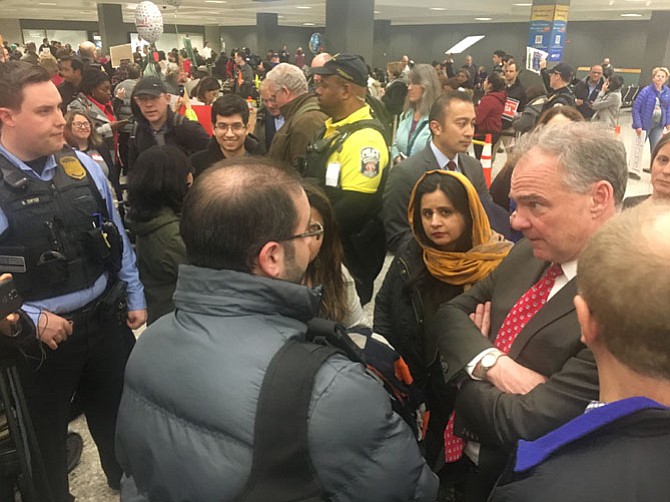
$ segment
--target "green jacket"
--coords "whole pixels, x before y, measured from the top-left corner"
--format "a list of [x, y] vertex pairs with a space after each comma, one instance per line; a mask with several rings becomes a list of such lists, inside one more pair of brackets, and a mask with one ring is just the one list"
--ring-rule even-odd
[[163, 208], [156, 217], [148, 221], [129, 221], [129, 225], [136, 236], [136, 253], [140, 278], [144, 286], [148, 312], [148, 325], [160, 317], [174, 310], [174, 304], [172, 298], [176, 285], [178, 268], [180, 264], [186, 263], [186, 254], [185, 247], [179, 231], [179, 218], [170, 208]]

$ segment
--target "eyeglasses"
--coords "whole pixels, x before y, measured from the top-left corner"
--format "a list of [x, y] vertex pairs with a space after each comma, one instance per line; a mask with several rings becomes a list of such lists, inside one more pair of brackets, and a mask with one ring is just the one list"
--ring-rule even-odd
[[90, 128], [90, 123], [88, 122], [72, 122], [72, 126], [73, 128], [82, 129], [86, 129]]
[[214, 128], [219, 130], [223, 132], [231, 131], [235, 133], [238, 133], [245, 129], [246, 129], [246, 125], [242, 123], [227, 124], [223, 123], [218, 123], [214, 125]]
[[286, 241], [300, 238], [317, 237], [317, 239], [324, 233], [324, 229], [321, 223], [317, 222], [313, 222], [315, 223], [311, 223], [306, 231], [300, 234], [294, 235], [282, 240]]

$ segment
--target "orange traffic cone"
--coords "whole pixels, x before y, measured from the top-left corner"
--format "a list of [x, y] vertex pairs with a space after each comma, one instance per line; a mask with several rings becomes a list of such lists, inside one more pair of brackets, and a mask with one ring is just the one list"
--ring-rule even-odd
[[486, 183], [489, 188], [491, 184], [492, 168], [492, 134], [486, 134], [485, 139], [485, 144], [482, 149], [481, 162]]

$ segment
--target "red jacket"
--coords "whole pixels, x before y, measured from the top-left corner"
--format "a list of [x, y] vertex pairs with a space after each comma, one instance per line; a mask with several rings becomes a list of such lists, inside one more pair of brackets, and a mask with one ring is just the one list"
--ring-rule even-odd
[[476, 119], [475, 134], [498, 133], [502, 130], [502, 115], [507, 97], [505, 90], [490, 92], [484, 95], [476, 109]]

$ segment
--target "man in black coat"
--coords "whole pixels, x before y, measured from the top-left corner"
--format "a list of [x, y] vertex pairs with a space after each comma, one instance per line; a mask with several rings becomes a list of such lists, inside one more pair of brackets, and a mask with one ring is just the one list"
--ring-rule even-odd
[[603, 73], [603, 69], [601, 65], [594, 65], [591, 68], [587, 77], [577, 82], [574, 92], [575, 96], [575, 101], [577, 108], [587, 121], [594, 115], [595, 111], [590, 106], [597, 97], [605, 80]]
[[[666, 500], [670, 491], [670, 464], [667, 453], [670, 448], [670, 322], [666, 299], [670, 297], [670, 270], [667, 265], [670, 249], [670, 206], [645, 203], [616, 217], [592, 238], [580, 256], [578, 267], [577, 294], [574, 301], [584, 343], [592, 350], [597, 366], [600, 385], [600, 400], [590, 404], [585, 413], [535, 441], [520, 441], [516, 455], [509, 463], [492, 497], [492, 501], [585, 501], [599, 500], [612, 502]], [[635, 274], [630, 273], [630, 256], [635, 256]]]
[[555, 106], [575, 106], [575, 96], [569, 85], [574, 75], [574, 71], [571, 66], [565, 63], [560, 63], [556, 65], [550, 70], [546, 70], [546, 61], [542, 61], [545, 68], [541, 68], [541, 75], [546, 87], [550, 94], [543, 107], [542, 112]]
[[491, 202], [480, 162], [466, 154], [474, 134], [475, 111], [469, 94], [461, 92], [455, 92], [440, 96], [433, 105], [429, 115], [429, 124], [432, 134], [432, 140], [428, 146], [392, 169], [383, 195], [383, 215], [387, 246], [390, 251], [395, 251], [403, 237], [410, 231], [407, 215], [407, 208], [414, 185], [425, 172], [436, 169], [451, 169], [463, 173], [474, 186], [483, 202]]
[[134, 112], [136, 123], [129, 142], [128, 161], [128, 169], [132, 169], [135, 161], [141, 152], [154, 145], [174, 145], [183, 151], [187, 156], [207, 148], [210, 138], [198, 121], [192, 121], [183, 116], [174, 113], [170, 108], [170, 97], [164, 84], [158, 77], [148, 76], [142, 78], [134, 88], [131, 103]]
[[454, 435], [468, 441], [450, 461], [461, 462], [470, 471], [465, 484], [466, 502], [484, 501], [504, 467], [508, 455], [519, 439], [534, 440], [582, 413], [587, 404], [598, 397], [598, 379], [593, 355], [583, 343], [573, 302], [577, 262], [590, 237], [620, 209], [627, 181], [626, 150], [613, 134], [605, 133], [595, 124], [570, 122], [524, 135], [516, 147], [521, 155], [513, 173], [510, 194], [518, 205], [511, 218], [513, 228], [525, 236], [490, 275], [441, 308], [427, 328], [432, 337], [437, 338], [439, 350], [446, 368], [445, 380], [459, 384], [451, 443], [455, 442]]

